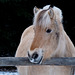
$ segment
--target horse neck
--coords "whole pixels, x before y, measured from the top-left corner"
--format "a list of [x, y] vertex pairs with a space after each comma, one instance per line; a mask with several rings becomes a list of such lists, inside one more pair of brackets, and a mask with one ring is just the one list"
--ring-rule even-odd
[[65, 53], [65, 49], [66, 51], [65, 46], [65, 36], [63, 32], [65, 31], [62, 30], [61, 34], [60, 32], [59, 42], [57, 48], [53, 54], [53, 57], [64, 57]]
[[71, 40], [68, 36], [64, 30], [65, 40], [66, 44], [65, 42], [66, 48], [64, 49], [66, 49], [65, 53], [67, 54], [64, 56], [69, 57], [75, 57], [75, 48]]
[[64, 30], [63, 30], [60, 35], [59, 42], [57, 49], [55, 51], [51, 56], [52, 57], [75, 57], [75, 50], [74, 46], [72, 42]]

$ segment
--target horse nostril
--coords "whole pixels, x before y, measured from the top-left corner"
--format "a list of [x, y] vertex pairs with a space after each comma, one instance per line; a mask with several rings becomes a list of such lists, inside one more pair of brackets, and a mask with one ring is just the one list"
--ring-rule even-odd
[[38, 54], [37, 53], [33, 53], [32, 58], [34, 59], [38, 58]]

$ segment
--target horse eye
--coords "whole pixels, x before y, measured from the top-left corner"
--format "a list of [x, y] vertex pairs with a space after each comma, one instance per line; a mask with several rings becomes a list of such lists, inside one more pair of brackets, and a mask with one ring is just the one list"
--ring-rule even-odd
[[49, 33], [53, 30], [50, 29], [47, 29], [46, 32]]

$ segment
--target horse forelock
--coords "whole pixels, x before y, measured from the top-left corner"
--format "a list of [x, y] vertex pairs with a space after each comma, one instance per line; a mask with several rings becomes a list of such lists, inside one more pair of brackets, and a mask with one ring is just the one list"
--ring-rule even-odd
[[45, 27], [51, 24], [50, 16], [48, 14], [48, 9], [42, 9], [34, 16], [34, 20], [33, 25], [39, 25], [40, 27], [40, 25], [44, 27]]
[[[47, 7], [45, 6], [44, 8], [39, 10], [35, 15], [34, 18], [33, 25], [39, 25], [45, 27], [49, 26], [51, 23], [50, 15], [48, 14], [50, 9], [48, 5]], [[57, 21], [62, 22], [62, 17], [63, 19], [62, 12], [59, 8], [54, 6], [53, 8], [52, 8], [54, 12], [55, 18]]]

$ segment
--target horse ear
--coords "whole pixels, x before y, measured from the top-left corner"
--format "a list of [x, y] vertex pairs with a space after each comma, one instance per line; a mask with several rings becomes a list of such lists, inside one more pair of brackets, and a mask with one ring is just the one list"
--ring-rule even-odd
[[40, 10], [35, 6], [33, 10], [34, 14], [35, 14]]
[[50, 6], [49, 12], [48, 13], [51, 19], [53, 19], [54, 15], [54, 12], [52, 8]]

